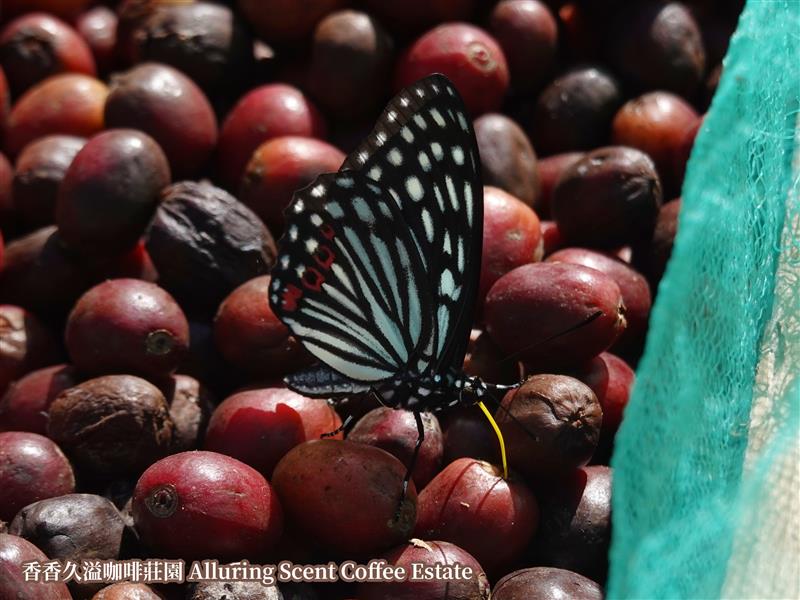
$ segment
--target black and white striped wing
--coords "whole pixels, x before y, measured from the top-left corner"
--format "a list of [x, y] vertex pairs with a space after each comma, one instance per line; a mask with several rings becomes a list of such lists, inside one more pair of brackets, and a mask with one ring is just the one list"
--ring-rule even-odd
[[483, 192], [477, 144], [469, 116], [457, 91], [447, 78], [439, 74], [430, 76], [403, 90], [388, 105], [371, 134], [346, 160], [341, 169], [364, 174], [387, 190], [398, 206], [420, 256], [424, 275], [418, 286], [425, 287], [432, 300], [431, 308], [432, 328], [418, 350], [415, 364], [408, 365], [418, 372], [445, 373], [449, 368], [461, 368], [470, 331], [480, 271], [483, 218]]
[[[297, 385], [312, 394], [317, 384], [320, 396], [346, 382], [335, 373], [353, 381], [369, 384], [391, 378], [406, 368], [420, 342], [430, 336], [431, 321], [424, 316], [433, 313], [431, 297], [426, 288], [418, 250], [401, 213], [388, 191], [379, 183], [355, 173], [341, 172], [321, 176], [311, 185], [295, 193], [292, 203], [287, 210], [287, 227], [281, 240], [280, 254], [271, 274], [270, 304], [277, 315], [312, 354], [336, 373], [322, 369], [297, 381]], [[350, 390], [369, 389], [368, 385], [341, 388]]]

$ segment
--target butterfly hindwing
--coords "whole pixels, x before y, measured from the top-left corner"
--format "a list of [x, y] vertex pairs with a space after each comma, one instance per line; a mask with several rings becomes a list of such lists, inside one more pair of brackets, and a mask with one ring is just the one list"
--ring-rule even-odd
[[422, 270], [417, 249], [402, 215], [389, 194], [380, 184], [357, 173], [340, 172], [321, 176], [311, 185], [297, 192], [287, 212], [287, 228], [281, 241], [281, 254], [272, 272], [270, 303], [278, 316], [313, 355], [341, 375], [358, 382], [378, 382], [392, 377], [405, 368], [420, 340], [428, 337], [431, 323], [423, 317], [431, 313], [431, 296], [418, 279]]
[[391, 194], [410, 229], [425, 272], [424, 278], [433, 302], [431, 316], [433, 323], [430, 336], [418, 350], [417, 370], [439, 372], [461, 367], [472, 321], [480, 267], [483, 219], [483, 192], [477, 144], [469, 116], [454, 86], [443, 75], [432, 75], [403, 90], [387, 106], [371, 134], [346, 160], [341, 169], [357, 171], [376, 181]]

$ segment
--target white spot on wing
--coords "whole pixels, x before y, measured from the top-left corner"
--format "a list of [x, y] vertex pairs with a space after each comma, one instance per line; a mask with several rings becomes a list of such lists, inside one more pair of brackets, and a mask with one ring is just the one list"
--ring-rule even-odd
[[403, 158], [402, 154], [399, 149], [393, 148], [388, 154], [388, 158], [389, 162], [395, 166], [399, 166], [403, 163]]
[[452, 255], [452, 251], [450, 235], [448, 231], [445, 231], [445, 234], [443, 244], [443, 251], [444, 253]]
[[326, 211], [333, 217], [338, 219], [344, 217], [344, 212], [341, 206], [338, 202], [328, 202], [325, 207]]
[[434, 157], [438, 160], [442, 160], [443, 156], [444, 156], [442, 146], [437, 142], [432, 142], [431, 145], [431, 149]]
[[293, 225], [289, 227], [288, 231], [289, 237], [291, 241], [296, 241], [296, 240], [298, 236], [298, 229], [296, 225]]
[[418, 160], [422, 168], [425, 172], [429, 172], [431, 169], [431, 164], [430, 160], [428, 156], [424, 151], [420, 151], [418, 155]]
[[379, 166], [375, 165], [368, 172], [368, 177], [369, 177], [374, 180], [377, 181], [379, 180], [382, 174], [382, 170]]
[[466, 119], [463, 113], [459, 112], [458, 115], [458, 121], [462, 128], [465, 132], [469, 130], [469, 127]]
[[454, 186], [452, 178], [448, 175], [446, 175], [445, 178], [446, 185], [451, 206], [455, 211], [459, 211], [459, 202]]
[[352, 205], [360, 219], [364, 222], [371, 224], [375, 223], [375, 218], [374, 214], [369, 206], [366, 202], [363, 197], [358, 196], [353, 198]]
[[348, 189], [353, 187], [354, 186], [354, 182], [353, 178], [349, 177], [340, 177], [337, 181], [337, 182], [340, 187], [346, 188]]
[[319, 226], [321, 225], [323, 221], [321, 217], [317, 214], [315, 213], [310, 216], [310, 220], [313, 225], [315, 226]]
[[289, 264], [289, 257], [285, 255], [283, 256], [282, 256], [280, 261], [281, 267], [285, 269], [288, 268]]
[[304, 209], [305, 208], [304, 203], [302, 199], [299, 199], [294, 203], [293, 210], [296, 213], [301, 213]]
[[414, 121], [419, 128], [423, 130], [427, 129], [427, 124], [426, 120], [420, 115], [418, 114], [414, 116]]
[[416, 176], [411, 176], [406, 179], [405, 184], [406, 190], [411, 198], [415, 201], [420, 201], [424, 195], [424, 191], [421, 184], [419, 180]]
[[426, 237], [429, 243], [433, 241], [434, 231], [434, 226], [431, 214], [430, 213], [427, 208], [423, 208], [421, 212], [421, 216], [423, 224], [425, 231]]
[[434, 108], [429, 111], [437, 125], [441, 127], [445, 127], [445, 121], [438, 109]]
[[414, 139], [414, 137], [413, 133], [409, 127], [408, 126], [404, 126], [401, 130], [401, 135], [405, 141], [409, 143], [413, 143]]
[[307, 252], [311, 253], [315, 252], [318, 247], [318, 241], [312, 238], [308, 238], [310, 239], [307, 239], [305, 245]]
[[449, 269], [443, 269], [440, 282], [440, 295], [448, 297], [452, 294], [455, 284], [452, 273]]
[[457, 145], [452, 148], [452, 156], [454, 161], [459, 165], [464, 165], [464, 153], [462, 147]]
[[466, 207], [467, 213], [468, 224], [472, 226], [473, 216], [473, 194], [471, 184], [467, 181], [464, 185], [464, 199]]
[[311, 191], [311, 194], [316, 197], [321, 197], [324, 195], [325, 191], [325, 186], [321, 184], [317, 184]]

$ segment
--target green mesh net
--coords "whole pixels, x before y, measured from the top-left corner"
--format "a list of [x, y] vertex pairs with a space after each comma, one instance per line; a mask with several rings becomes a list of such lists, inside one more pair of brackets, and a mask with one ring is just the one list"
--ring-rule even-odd
[[800, 598], [800, 225], [800, 126], [800, 1], [749, 0], [731, 43], [719, 88], [698, 137], [688, 167], [677, 239], [652, 315], [649, 340], [614, 453], [614, 525], [608, 598]]

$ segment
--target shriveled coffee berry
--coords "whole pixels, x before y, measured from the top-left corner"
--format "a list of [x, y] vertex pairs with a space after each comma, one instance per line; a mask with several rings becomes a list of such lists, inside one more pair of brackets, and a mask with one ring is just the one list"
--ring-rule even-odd
[[509, 459], [512, 465], [529, 479], [536, 480], [568, 473], [573, 469], [588, 462], [598, 443], [602, 420], [602, 408], [592, 390], [586, 385], [574, 378], [561, 375], [534, 375], [523, 383], [521, 387], [508, 393], [502, 403], [503, 409], [498, 410], [496, 418], [505, 438]]
[[566, 170], [561, 176], [554, 191], [551, 209], [562, 235], [570, 244], [609, 249], [648, 239], [652, 233], [662, 199], [662, 186], [653, 161], [641, 151], [623, 146], [608, 146], [590, 152]]
[[62, 496], [38, 501], [27, 506], [21, 510], [10, 524], [9, 532], [27, 539], [45, 552], [50, 559], [80, 561], [86, 559], [119, 559], [124, 525], [123, 519], [116, 507], [106, 498], [92, 494], [67, 494]]
[[10, 383], [34, 369], [40, 368], [58, 361], [59, 353], [56, 343], [51, 334], [41, 321], [28, 311], [18, 306], [5, 304], [0, 304], [0, 394], [4, 393]]
[[228, 193], [209, 184], [188, 182], [171, 185], [164, 193], [164, 197], [146, 233], [146, 248], [159, 274], [159, 283], [177, 298], [188, 311], [207, 316], [212, 315], [227, 294], [246, 281], [268, 272], [274, 261], [276, 253], [275, 243], [270, 233], [254, 213]]
[[51, 405], [49, 412], [48, 434], [79, 464], [91, 472], [106, 476], [117, 473], [138, 473], [170, 450], [173, 428], [166, 401], [160, 390], [143, 379], [127, 375], [109, 375], [88, 380], [61, 393]]
[[188, 323], [180, 307], [166, 291], [152, 283], [133, 279], [117, 279], [104, 282], [87, 291], [78, 301], [68, 319], [65, 337], [68, 351], [74, 364], [88, 373], [97, 374], [121, 372], [153, 377], [168, 375], [175, 370], [188, 348]]

